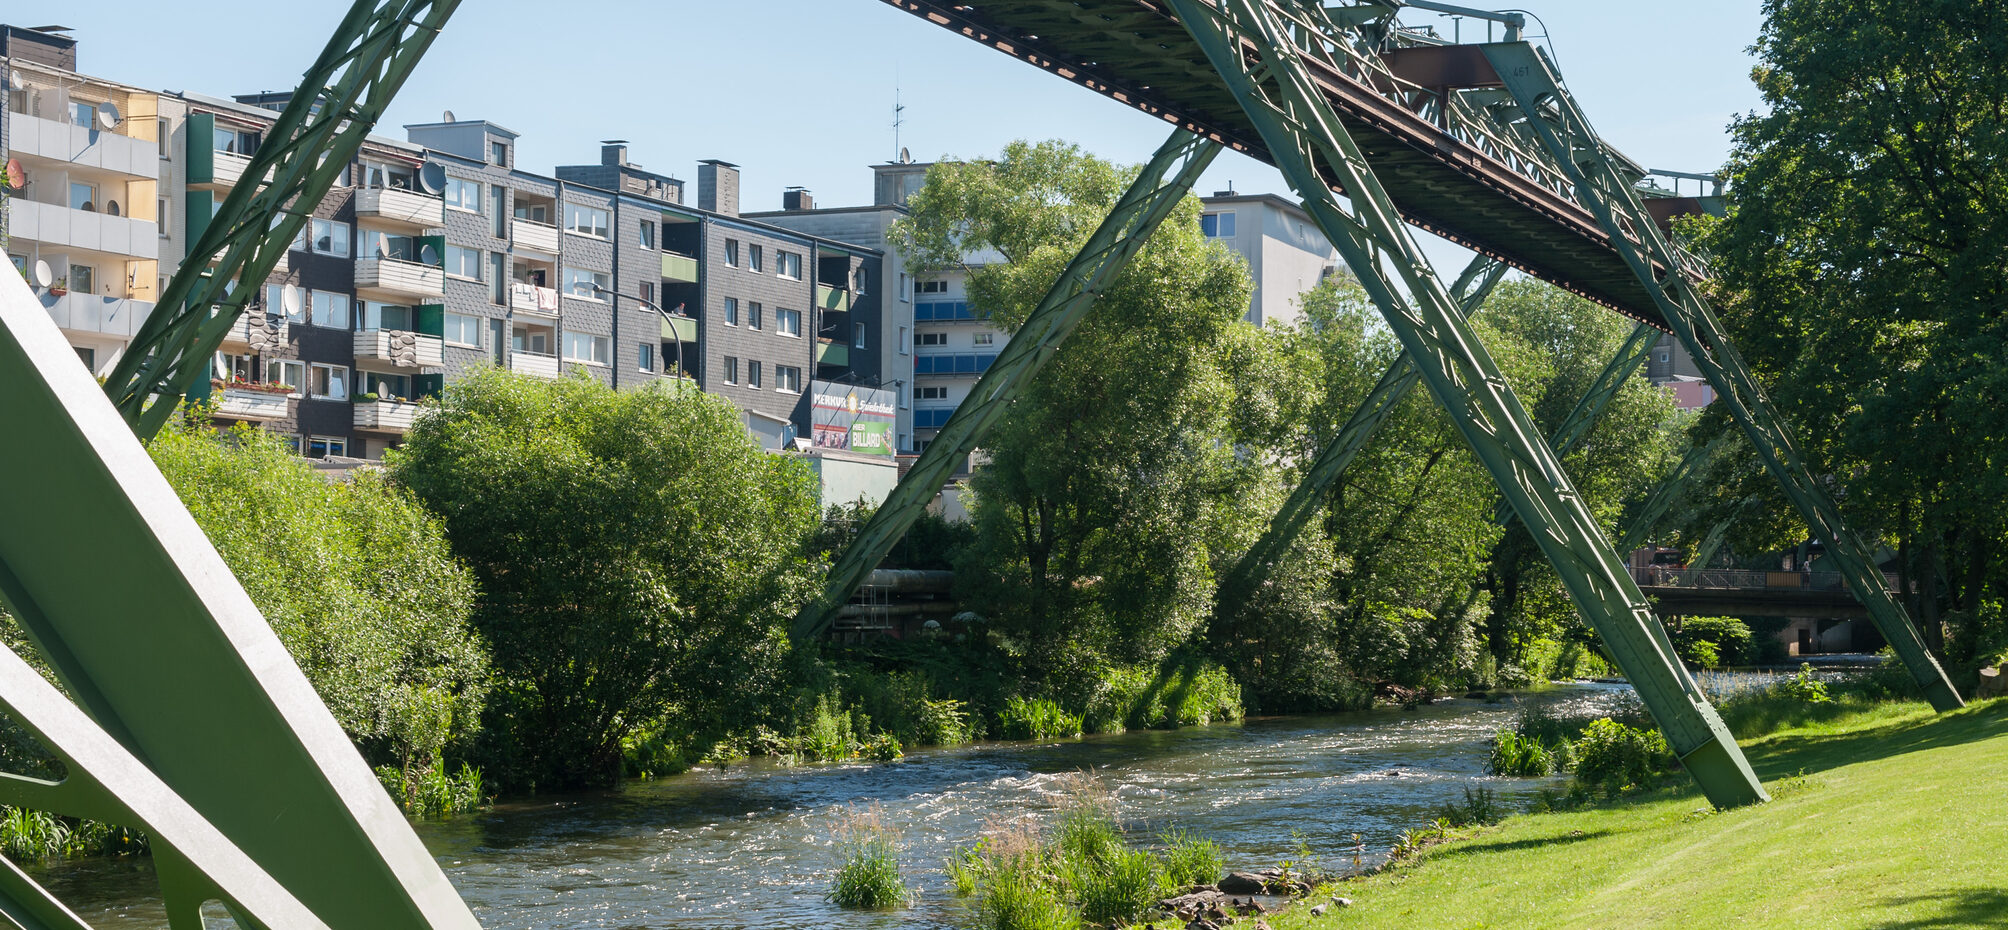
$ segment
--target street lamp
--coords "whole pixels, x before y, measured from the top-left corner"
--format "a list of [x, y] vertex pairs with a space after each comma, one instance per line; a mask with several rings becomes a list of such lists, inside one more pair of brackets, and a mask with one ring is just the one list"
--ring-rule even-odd
[[[644, 308], [659, 314], [670, 319], [696, 322], [696, 318], [681, 312], [681, 305], [676, 312], [666, 311], [651, 300], [635, 295], [625, 295], [592, 283], [589, 288], [595, 293], [616, 301], [616, 311], [618, 298], [626, 297], [637, 302]], [[680, 378], [688, 377], [681, 365], [681, 339], [679, 334], [675, 341], [676, 348], [675, 363], [676, 377]]]

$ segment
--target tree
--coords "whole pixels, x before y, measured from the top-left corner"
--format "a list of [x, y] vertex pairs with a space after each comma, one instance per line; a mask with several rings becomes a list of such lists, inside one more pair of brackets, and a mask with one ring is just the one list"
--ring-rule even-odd
[[443, 516], [454, 548], [482, 585], [474, 621], [493, 644], [499, 680], [491, 708], [484, 758], [505, 787], [547, 789], [611, 784], [620, 775], [621, 739], [667, 718], [682, 732], [714, 734], [780, 700], [786, 649], [785, 623], [812, 592], [803, 546], [818, 520], [813, 478], [798, 461], [764, 453], [750, 438], [730, 402], [677, 385], [617, 393], [587, 378], [540, 380], [483, 369], [448, 387], [439, 405], [419, 422], [392, 461], [392, 477]]
[[[1903, 572], [1923, 590], [1918, 605], [1929, 620], [1942, 604], [1969, 613], [2000, 592], [2008, 574], [2001, 555], [2008, 534], [2008, 473], [1999, 466], [2008, 453], [2008, 314], [2002, 313], [2008, 292], [2008, 5], [1966, 0], [1768, 0], [1755, 77], [1768, 109], [1736, 122], [1728, 217], [1696, 230], [1718, 277], [1715, 300], [1743, 353], [1791, 419], [1815, 470], [1830, 475], [1854, 530], [1897, 548]], [[1722, 484], [1725, 501], [1756, 494], [1746, 479]], [[1804, 537], [1796, 524], [1778, 545]]]

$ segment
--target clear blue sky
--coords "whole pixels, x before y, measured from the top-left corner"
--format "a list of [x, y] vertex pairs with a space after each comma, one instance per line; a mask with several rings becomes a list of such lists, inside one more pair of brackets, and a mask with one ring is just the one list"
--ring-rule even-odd
[[[598, 139], [630, 139], [633, 161], [693, 181], [696, 160], [717, 157], [743, 165], [745, 210], [777, 209], [785, 186], [807, 185], [823, 206], [863, 203], [871, 196], [869, 165], [896, 155], [891, 119], [896, 84], [907, 107], [903, 141], [918, 159], [989, 154], [1015, 138], [1065, 138], [1116, 161], [1141, 161], [1164, 138], [1163, 124], [874, 0], [766, 0], [762, 2], [583, 0], [465, 0], [378, 130], [399, 139], [405, 123], [437, 120], [446, 108], [463, 118], [485, 118], [522, 133], [518, 163], [533, 171], [597, 160]], [[1723, 163], [1730, 119], [1757, 106], [1747, 51], [1760, 25], [1757, 0], [1698, 0], [1676, 5], [1603, 0], [1521, 0], [1553, 29], [1552, 48], [1565, 76], [1606, 139], [1648, 167], [1706, 171]], [[10, 0], [5, 16], [15, 26], [74, 26], [83, 72], [151, 88], [229, 94], [293, 87], [349, 4], [332, 0], [213, 0], [172, 4], [126, 0]], [[1202, 184], [1203, 193], [1232, 186], [1244, 193], [1283, 190], [1273, 170], [1231, 153], [1222, 157]], [[1450, 21], [1412, 10], [1409, 22], [1436, 21], [1447, 34]]]

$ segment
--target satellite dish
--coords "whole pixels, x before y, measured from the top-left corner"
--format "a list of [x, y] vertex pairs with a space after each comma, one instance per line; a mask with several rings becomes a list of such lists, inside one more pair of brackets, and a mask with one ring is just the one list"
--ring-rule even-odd
[[298, 288], [281, 288], [282, 295], [281, 304], [286, 316], [290, 317], [297, 316], [302, 308], [302, 293]]
[[900, 159], [902, 164], [912, 164], [912, 157], [908, 148], [902, 147], [900, 154]]
[[456, 116], [452, 110], [448, 109], [443, 111], [442, 117], [442, 121], [448, 123], [457, 122]]
[[107, 200], [106, 211], [109, 215], [116, 217], [121, 215], [121, 208], [116, 200]]
[[27, 89], [27, 84], [18, 71], [10, 71], [9, 78], [9, 88], [13, 91], [22, 91]]
[[7, 162], [5, 168], [9, 187], [18, 190], [25, 186], [25, 178], [24, 171], [18, 160], [10, 158]]
[[106, 101], [98, 104], [96, 108], [96, 121], [100, 128], [108, 131], [114, 129], [121, 123], [123, 118], [118, 109], [113, 103]]
[[437, 194], [442, 193], [446, 185], [446, 175], [441, 164], [429, 162], [421, 166], [418, 176], [419, 185], [426, 192], [430, 194]]
[[420, 257], [421, 263], [428, 265], [434, 265], [438, 263], [439, 259], [436, 249], [431, 245], [424, 245], [420, 251]]
[[48, 288], [53, 281], [53, 273], [47, 261], [37, 260], [33, 269], [33, 279], [37, 287]]

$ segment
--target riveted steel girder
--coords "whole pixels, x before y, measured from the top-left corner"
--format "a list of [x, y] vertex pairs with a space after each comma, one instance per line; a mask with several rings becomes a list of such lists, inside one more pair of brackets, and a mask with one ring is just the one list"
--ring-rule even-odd
[[[1247, 0], [1166, 0], [1260, 133], [1279, 168], [1317, 222], [1338, 247], [1412, 357], [1428, 386], [1493, 476], [1571, 593], [1573, 601], [1633, 683], [1677, 754], [1713, 803], [1727, 808], [1768, 798], [1736, 744], [1668, 644], [1645, 598], [1606, 541], [1556, 457], [1431, 268], [1372, 169], [1303, 64], [1305, 57], [1329, 53], [1333, 42], [1315, 22], [1284, 22], [1276, 4]], [[1347, 192], [1352, 212], [1343, 207], [1334, 188]]]
[[1936, 708], [1951, 711], [1964, 703], [1887, 587], [1869, 548], [1846, 527], [1836, 504], [1807, 465], [1788, 426], [1729, 339], [1728, 334], [1686, 272], [1699, 271], [1699, 263], [1676, 248], [1651, 219], [1633, 187], [1557, 77], [1545, 55], [1527, 42], [1483, 45], [1486, 54], [1522, 111], [1524, 122], [1573, 181], [1579, 199], [1593, 212], [1616, 248], [1660, 308], [1662, 316], [1718, 394], [1718, 398], [1839, 568], [1849, 589]]
[[799, 642], [827, 631], [846, 602], [940, 492], [944, 483], [1030, 384], [1065, 339], [1078, 327], [1103, 291], [1185, 197], [1221, 149], [1220, 144], [1178, 128], [1172, 132], [1011, 340], [902, 480], [871, 517], [828, 574], [823, 597], [799, 614], [793, 633]]

